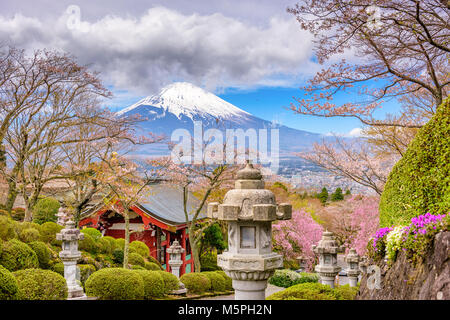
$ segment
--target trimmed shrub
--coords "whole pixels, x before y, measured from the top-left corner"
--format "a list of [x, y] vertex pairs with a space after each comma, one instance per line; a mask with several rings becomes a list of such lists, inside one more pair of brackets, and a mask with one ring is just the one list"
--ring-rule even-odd
[[144, 258], [148, 258], [150, 255], [150, 250], [148, 246], [143, 242], [139, 241], [134, 241], [129, 244], [129, 252], [132, 253], [137, 253], [143, 257]]
[[176, 276], [171, 273], [164, 271], [159, 270], [154, 272], [158, 273], [161, 276], [164, 282], [164, 289], [166, 294], [174, 290], [177, 290], [179, 287], [179, 280]]
[[110, 236], [105, 236], [101, 238], [109, 242], [110, 243], [111, 253], [115, 248], [116, 250], [116, 244], [117, 246], [115, 239], [116, 241], [116, 239]]
[[13, 239], [3, 244], [1, 253], [0, 254], [0, 264], [10, 271], [14, 271], [22, 269], [35, 268], [39, 268], [39, 261], [37, 256], [33, 249], [25, 243], [15, 239]]
[[45, 222], [40, 226], [41, 240], [47, 243], [49, 243], [55, 245], [61, 246], [61, 241], [56, 240], [56, 234], [60, 232], [63, 228], [64, 227], [59, 225], [54, 222]]
[[226, 290], [227, 286], [226, 280], [225, 280], [223, 276], [215, 272], [210, 271], [208, 272], [202, 272], [200, 273], [205, 275], [210, 279], [211, 283], [211, 291], [216, 292], [222, 292]]
[[302, 283], [290, 287], [282, 291], [273, 294], [266, 298], [266, 300], [337, 300], [336, 295], [334, 291], [330, 286], [317, 283]]
[[138, 265], [132, 265], [131, 268], [133, 270], [148, 270], [143, 267]]
[[86, 252], [82, 252], [82, 255], [80, 260], [79, 261], [80, 264], [90, 264], [95, 266], [96, 270], [99, 270], [101, 267], [100, 263], [93, 258], [90, 254]]
[[221, 275], [225, 280], [226, 286], [226, 290], [233, 290], [232, 283], [232, 279], [227, 275], [226, 274], [223, 270], [219, 270], [214, 272]]
[[25, 213], [25, 209], [23, 208], [17, 207], [19, 208], [13, 208], [11, 212], [11, 218], [15, 221], [23, 221], [24, 219]]
[[149, 262], [154, 263], [159, 266], [162, 271], [163, 269], [161, 263], [155, 258], [153, 256], [149, 256], [147, 259]]
[[145, 261], [143, 257], [139, 254], [134, 252], [133, 253], [129, 253], [128, 259], [128, 263], [132, 265], [138, 265], [144, 267], [145, 263]]
[[51, 268], [51, 270], [63, 276], [64, 276], [64, 266], [62, 262], [57, 262], [59, 263], [55, 263]]
[[28, 244], [31, 248], [36, 254], [39, 262], [39, 267], [43, 269], [47, 269], [49, 266], [50, 261], [51, 257], [51, 253], [49, 249], [45, 243], [41, 241], [35, 241]]
[[57, 218], [56, 215], [60, 207], [59, 201], [52, 197], [49, 197], [38, 200], [36, 204], [33, 209], [33, 222], [40, 224], [47, 222], [56, 222]]
[[106, 254], [97, 254], [95, 257], [95, 261], [96, 261], [100, 264], [100, 268], [109, 268], [114, 266], [114, 262], [111, 256]]
[[90, 264], [79, 264], [77, 267], [79, 268], [80, 276], [80, 280], [81, 284], [83, 287], [84, 289], [85, 283], [92, 273], [96, 272], [96, 267]]
[[394, 166], [389, 175], [380, 199], [379, 209], [380, 215], [380, 227], [388, 227], [394, 225], [407, 225], [413, 217], [429, 212], [436, 214], [447, 214], [450, 207], [450, 98], [448, 97], [437, 109], [433, 117], [420, 129], [403, 156]]
[[144, 284], [144, 299], [148, 299], [157, 298], [163, 297], [166, 291], [165, 288], [164, 280], [160, 273], [152, 271], [144, 270], [134, 270], [135, 273], [139, 275], [142, 279]]
[[12, 220], [5, 216], [0, 216], [0, 240], [7, 241], [16, 238], [17, 235], [14, 227], [14, 223]]
[[136, 270], [130, 270], [122, 268], [106, 268], [94, 272], [87, 280], [85, 284], [85, 288], [87, 296], [94, 296], [101, 300], [130, 300], [143, 299], [145, 294], [143, 278], [137, 274]]
[[110, 254], [112, 251], [111, 242], [103, 238], [101, 238], [97, 240], [97, 246], [99, 251], [106, 254]]
[[350, 287], [349, 283], [345, 285], [342, 285], [337, 287], [334, 289], [335, 293], [339, 300], [354, 300], [355, 297], [359, 290], [359, 286], [355, 287]]
[[209, 278], [205, 275], [201, 273], [195, 272], [193, 273], [189, 273], [185, 274], [180, 277], [180, 281], [184, 284], [187, 290], [192, 293], [203, 293], [209, 291], [211, 288], [211, 282]]
[[268, 279], [269, 283], [276, 286], [281, 287], [287, 288], [297, 284], [304, 283], [314, 283], [318, 282], [319, 278], [317, 274], [309, 273], [298, 273], [294, 271], [287, 269], [281, 270], [276, 270], [273, 276]]
[[63, 300], [67, 299], [68, 291], [66, 281], [63, 276], [50, 270], [34, 269], [28, 269], [24, 270], [20, 270], [13, 273], [17, 280], [19, 289], [17, 295], [19, 300]]
[[0, 209], [0, 216], [4, 216], [8, 218], [12, 218], [11, 217], [8, 211], [3, 209]]
[[125, 240], [122, 238], [119, 238], [115, 239], [115, 248], [121, 249], [123, 252], [125, 245]]
[[145, 261], [144, 268], [148, 270], [155, 271], [159, 271], [161, 270], [160, 266], [159, 266], [156, 264], [152, 262]]
[[8, 270], [0, 265], [0, 300], [12, 300], [16, 299], [16, 297], [18, 290], [18, 286], [17, 281], [13, 274]]
[[116, 248], [118, 249], [113, 250], [112, 254], [112, 258], [115, 264], [121, 265], [123, 264], [124, 256], [124, 251], [121, 249]]
[[29, 229], [25, 229], [20, 232], [19, 237], [20, 241], [27, 243], [40, 240], [40, 235], [39, 231], [33, 228], [27, 228]]
[[83, 228], [81, 231], [83, 234], [91, 236], [94, 241], [95, 241], [99, 240], [102, 236], [101, 232], [98, 230], [94, 228]]
[[79, 250], [82, 250], [91, 253], [96, 253], [97, 251], [97, 245], [95, 241], [91, 235], [86, 233], [85, 235], [84, 233], [84, 239], [79, 241]]

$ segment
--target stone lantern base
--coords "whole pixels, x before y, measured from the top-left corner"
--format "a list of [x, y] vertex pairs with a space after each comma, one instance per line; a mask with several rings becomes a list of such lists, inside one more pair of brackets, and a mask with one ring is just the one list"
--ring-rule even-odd
[[265, 291], [267, 287], [267, 280], [252, 281], [240, 280], [232, 280], [232, 284], [235, 291], [235, 300], [265, 300]]

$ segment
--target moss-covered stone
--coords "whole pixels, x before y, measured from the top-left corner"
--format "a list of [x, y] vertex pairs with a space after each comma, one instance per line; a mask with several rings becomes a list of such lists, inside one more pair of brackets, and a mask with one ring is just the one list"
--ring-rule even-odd
[[438, 108], [435, 114], [426, 125], [421, 128], [403, 156], [393, 168], [389, 176], [380, 200], [380, 225], [384, 227], [393, 225], [408, 224], [412, 217], [429, 212], [435, 214], [447, 214], [450, 207], [450, 98], [447, 98]]

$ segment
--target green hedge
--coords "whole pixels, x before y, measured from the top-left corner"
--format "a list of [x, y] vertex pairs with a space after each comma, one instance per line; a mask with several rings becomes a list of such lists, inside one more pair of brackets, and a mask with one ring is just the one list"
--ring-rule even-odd
[[27, 228], [29, 229], [25, 229], [20, 232], [19, 237], [20, 241], [27, 243], [40, 240], [40, 235], [39, 231], [33, 228]]
[[38, 200], [36, 204], [33, 209], [33, 222], [40, 224], [47, 222], [56, 222], [57, 218], [56, 215], [60, 207], [59, 201], [52, 197], [49, 197]]
[[226, 290], [233, 290], [232, 283], [232, 279], [227, 275], [226, 274], [223, 270], [217, 270], [219, 271], [214, 271], [217, 273], [221, 275], [223, 275], [221, 276], [225, 279], [226, 285]]
[[189, 273], [185, 274], [180, 277], [180, 281], [184, 284], [187, 290], [192, 293], [197, 293], [197, 294], [206, 292], [210, 290], [211, 288], [211, 280], [205, 275], [201, 273], [195, 272], [191, 273]]
[[63, 276], [64, 276], [64, 266], [62, 262], [57, 262], [59, 263], [55, 263], [51, 268], [52, 271], [57, 273]]
[[77, 267], [79, 268], [80, 276], [80, 281], [82, 286], [85, 287], [85, 283], [87, 280], [96, 270], [95, 266], [94, 266], [90, 264], [78, 264]]
[[165, 287], [165, 283], [163, 278], [160, 273], [155, 271], [141, 270], [132, 270], [142, 278], [144, 285], [144, 299], [151, 299], [163, 297], [166, 291]]
[[165, 292], [166, 294], [174, 290], [177, 290], [179, 287], [179, 280], [176, 276], [171, 273], [165, 271], [157, 270], [158, 271], [154, 271], [161, 275], [164, 282]]
[[155, 271], [160, 271], [161, 269], [162, 268], [158, 265], [152, 262], [145, 261], [144, 268], [148, 270]]
[[396, 225], [407, 225], [413, 217], [429, 212], [433, 214], [447, 214], [450, 207], [450, 98], [447, 98], [437, 109], [435, 114], [419, 131], [403, 156], [395, 165], [389, 175], [380, 199], [379, 209], [380, 213], [380, 226], [385, 227]]
[[124, 251], [121, 249], [117, 248], [113, 250], [112, 254], [112, 258], [115, 264], [121, 265], [123, 264], [124, 256]]
[[144, 286], [144, 282], [141, 276], [137, 275], [136, 270], [130, 270], [122, 268], [106, 268], [94, 272], [87, 280], [85, 284], [86, 293], [88, 296], [92, 296], [102, 300], [130, 300], [143, 299], [145, 294]]
[[98, 249], [97, 245], [94, 239], [90, 234], [86, 233], [84, 235], [84, 239], [79, 241], [79, 250], [85, 251], [91, 253], [95, 253], [99, 250]]
[[13, 273], [17, 280], [19, 289], [17, 296], [19, 300], [63, 300], [67, 299], [68, 292], [66, 282], [63, 276], [50, 270], [34, 269], [28, 269], [24, 270], [20, 270]]
[[56, 234], [60, 232], [63, 228], [63, 226], [61, 226], [53, 222], [46, 222], [42, 224], [40, 228], [41, 240], [47, 243], [48, 243], [61, 246], [61, 241], [56, 240]]
[[31, 248], [36, 254], [39, 262], [39, 267], [43, 269], [47, 269], [49, 266], [50, 261], [51, 257], [51, 253], [50, 250], [44, 242], [40, 241], [35, 241], [28, 244]]
[[117, 244], [115, 240], [116, 240], [116, 239], [110, 236], [105, 236], [101, 239], [103, 239], [109, 242], [110, 244], [111, 252], [116, 249]]
[[348, 286], [350, 285], [340, 286], [334, 289], [327, 285], [322, 284], [318, 283], [302, 283], [290, 287], [282, 291], [277, 292], [273, 294], [266, 298], [266, 300], [352, 300], [358, 291], [358, 287], [352, 288]]
[[0, 216], [0, 240], [7, 241], [16, 238], [17, 236], [14, 226], [14, 221], [5, 216]]
[[137, 253], [143, 257], [143, 258], [147, 258], [150, 256], [150, 252], [149, 248], [144, 242], [138, 241], [137, 240], [132, 242], [129, 245], [129, 252], [132, 253]]
[[216, 272], [212, 271], [207, 271], [209, 272], [201, 272], [201, 274], [206, 275], [209, 279], [211, 283], [211, 288], [210, 290], [214, 292], [221, 292], [226, 291], [227, 287], [227, 283], [224, 277], [220, 274]]
[[98, 230], [94, 228], [85, 228], [80, 231], [83, 233], [83, 234], [91, 236], [94, 241], [95, 241], [99, 240], [102, 236], [101, 232]]
[[269, 278], [268, 282], [273, 285], [286, 288], [290, 287], [297, 284], [304, 283], [315, 283], [319, 281], [319, 277], [317, 274], [309, 273], [298, 273], [294, 271], [287, 269], [281, 270], [276, 270], [273, 276]]
[[98, 251], [105, 254], [109, 254], [113, 251], [112, 250], [111, 242], [103, 238], [101, 238], [97, 240], [97, 243]]
[[145, 261], [143, 257], [139, 254], [134, 252], [130, 253], [129, 254], [128, 259], [128, 263], [131, 265], [138, 265], [142, 267], [146, 266], [145, 265]]
[[0, 254], [0, 264], [10, 271], [14, 271], [22, 269], [35, 268], [39, 268], [39, 262], [38, 258], [36, 254], [31, 247], [24, 243], [16, 239], [12, 239], [2, 245], [2, 250]]
[[18, 286], [17, 281], [13, 274], [8, 270], [0, 265], [0, 300], [12, 300], [16, 299], [16, 297], [18, 290]]

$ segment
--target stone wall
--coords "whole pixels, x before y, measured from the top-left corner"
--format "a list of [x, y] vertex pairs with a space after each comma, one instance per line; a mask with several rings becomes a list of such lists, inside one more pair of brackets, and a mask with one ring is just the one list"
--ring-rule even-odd
[[360, 290], [356, 298], [359, 300], [450, 300], [450, 267], [449, 263], [450, 249], [450, 231], [444, 231], [437, 234], [432, 245], [425, 256], [423, 262], [414, 267], [412, 263], [408, 262], [404, 253], [400, 251], [395, 262], [389, 269], [386, 264], [380, 265], [381, 269], [381, 289], [377, 289], [370, 290], [367, 286], [367, 276], [365, 275], [361, 278]]

